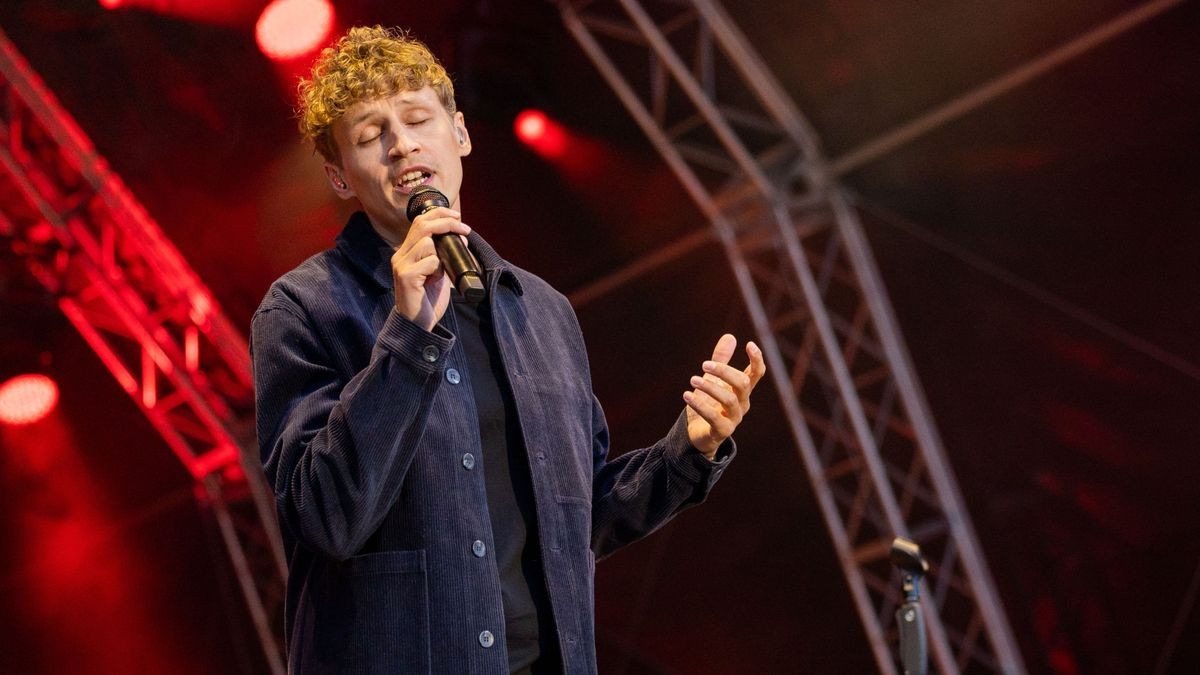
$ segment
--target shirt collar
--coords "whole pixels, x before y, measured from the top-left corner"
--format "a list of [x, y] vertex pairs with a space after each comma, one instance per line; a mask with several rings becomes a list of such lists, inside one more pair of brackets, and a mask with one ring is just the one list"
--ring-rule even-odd
[[[393, 288], [394, 283], [390, 262], [394, 249], [374, 229], [364, 212], [359, 211], [352, 214], [336, 240], [336, 245], [354, 265], [364, 272], [383, 288]], [[521, 283], [510, 264], [498, 255], [494, 249], [473, 229], [467, 237], [469, 247], [484, 268], [488, 283], [494, 278], [500, 283], [507, 285], [519, 295], [523, 294]]]

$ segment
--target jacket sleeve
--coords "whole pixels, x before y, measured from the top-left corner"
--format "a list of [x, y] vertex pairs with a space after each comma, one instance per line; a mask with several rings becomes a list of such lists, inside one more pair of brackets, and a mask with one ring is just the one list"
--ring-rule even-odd
[[606, 420], [600, 404], [593, 395], [592, 420], [593, 463], [592, 550], [599, 560], [621, 547], [649, 534], [686, 508], [702, 502], [736, 453], [736, 445], [731, 437], [719, 447], [714, 460], [709, 460], [691, 445], [687, 432], [686, 411], [681, 414], [665, 437], [650, 447], [630, 452], [608, 462], [609, 438]]
[[379, 333], [366, 368], [349, 378], [337, 372], [325, 347], [300, 308], [284, 299], [258, 310], [252, 322], [251, 349], [255, 380], [258, 440], [266, 477], [274, 490], [280, 522], [303, 546], [333, 559], [344, 560], [358, 552], [395, 503], [426, 426], [443, 366], [455, 338], [442, 328], [428, 333], [393, 310]]

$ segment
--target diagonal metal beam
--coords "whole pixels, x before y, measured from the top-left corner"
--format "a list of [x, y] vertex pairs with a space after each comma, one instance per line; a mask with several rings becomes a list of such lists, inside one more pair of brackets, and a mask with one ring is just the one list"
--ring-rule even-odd
[[55, 296], [60, 307], [195, 480], [196, 494], [215, 518], [268, 665], [273, 673], [284, 673], [281, 643], [285, 562], [272, 498], [262, 475], [254, 441], [250, 365], [246, 343], [192, 269], [8, 39], [0, 34], [0, 230], [37, 280]]
[[853, 149], [831, 163], [832, 172], [839, 176], [849, 173], [886, 155], [922, 136], [952, 121], [960, 118], [1021, 86], [1139, 26], [1180, 4], [1184, 0], [1153, 0], [1120, 15], [1088, 31], [1050, 51], [931, 110]]
[[715, 239], [721, 243], [765, 353], [797, 452], [807, 471], [880, 672], [897, 673], [891, 612], [898, 604], [898, 585], [885, 557], [892, 535], [916, 537], [937, 563], [932, 574], [933, 599], [925, 608], [934, 664], [941, 673], [976, 671], [1019, 673], [1025, 669], [915, 376], [857, 217], [821, 154], [810, 127], [718, 4], [710, 1], [644, 2], [634, 0], [558, 3], [565, 25], [707, 217]]
[[[1178, 5], [1185, 0], [1154, 0], [1116, 17], [1045, 54], [1029, 61], [974, 89], [936, 107], [918, 117], [857, 146], [829, 164], [830, 173], [840, 177], [852, 172], [891, 153], [910, 142], [985, 105], [1079, 56], [1098, 47]], [[686, 236], [687, 246], [678, 241], [667, 244], [636, 259], [611, 273], [568, 294], [573, 304], [578, 307], [640, 277], [665, 263], [686, 255], [715, 239], [711, 230], [704, 230]]]

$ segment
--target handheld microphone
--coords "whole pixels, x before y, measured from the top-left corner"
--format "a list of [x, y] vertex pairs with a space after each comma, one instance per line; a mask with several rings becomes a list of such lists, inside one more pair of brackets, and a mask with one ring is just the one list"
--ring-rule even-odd
[[[462, 239], [455, 233], [433, 234], [438, 257], [455, 287], [464, 298], [473, 303], [481, 301], [486, 294], [481, 271], [475, 263]], [[407, 218], [411, 223], [419, 216], [437, 207], [449, 207], [449, 202], [445, 195], [431, 185], [418, 186], [411, 194], [406, 209]]]

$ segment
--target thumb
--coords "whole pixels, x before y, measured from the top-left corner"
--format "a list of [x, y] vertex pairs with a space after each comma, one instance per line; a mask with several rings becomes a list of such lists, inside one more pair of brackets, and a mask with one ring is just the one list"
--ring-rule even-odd
[[715, 361], [719, 363], [728, 364], [736, 350], [737, 340], [733, 335], [727, 333], [721, 336], [714, 349], [711, 360]]

